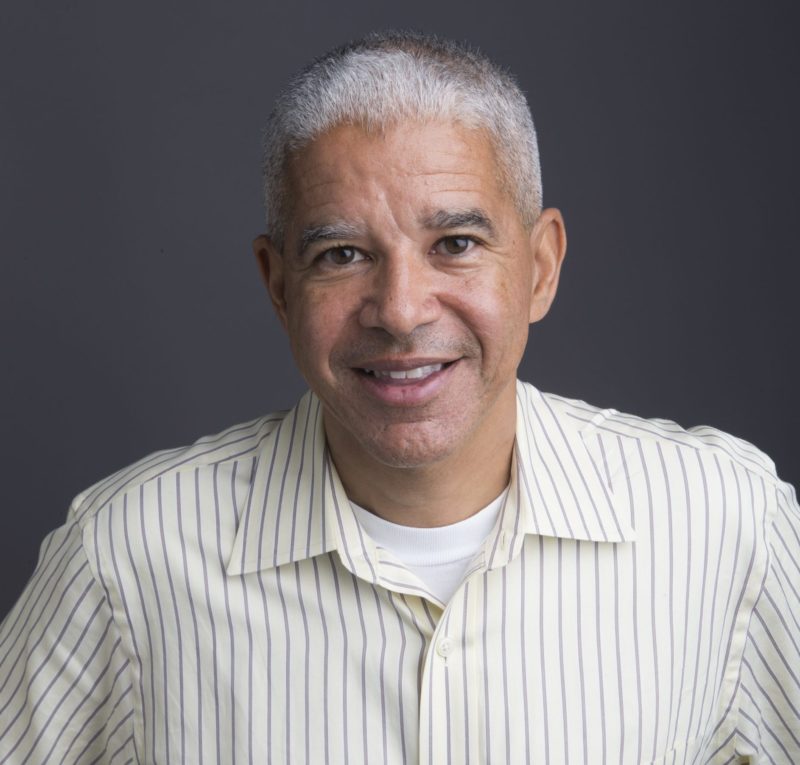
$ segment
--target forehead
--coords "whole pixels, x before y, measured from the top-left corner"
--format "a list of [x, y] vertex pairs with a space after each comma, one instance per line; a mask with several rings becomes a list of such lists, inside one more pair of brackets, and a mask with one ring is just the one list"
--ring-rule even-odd
[[368, 131], [353, 125], [338, 126], [318, 137], [290, 158], [287, 168], [287, 212], [294, 221], [320, 218], [319, 223], [331, 215], [361, 216], [389, 205], [396, 216], [412, 210], [417, 214], [424, 208], [488, 206], [507, 203], [508, 199], [501, 185], [493, 143], [485, 132], [443, 122], [423, 123], [411, 122], [392, 125], [382, 130]]

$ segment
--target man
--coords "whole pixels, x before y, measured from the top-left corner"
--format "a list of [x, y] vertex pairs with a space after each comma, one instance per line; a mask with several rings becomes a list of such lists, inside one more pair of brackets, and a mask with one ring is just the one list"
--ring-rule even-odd
[[294, 80], [275, 108], [266, 135], [265, 170], [269, 233], [254, 242], [267, 287], [310, 391], [291, 412], [274, 414], [179, 449], [152, 455], [94, 486], [74, 500], [66, 525], [47, 538], [33, 579], [0, 633], [0, 762], [663, 763], [800, 762], [800, 515], [792, 488], [777, 479], [771, 461], [749, 444], [708, 427], [685, 431], [666, 420], [648, 421], [540, 392], [515, 378], [530, 324], [544, 317], [554, 297], [565, 250], [564, 222], [556, 209], [542, 209], [536, 140], [526, 101], [510, 77], [464, 46], [415, 35], [376, 35], [326, 55]]

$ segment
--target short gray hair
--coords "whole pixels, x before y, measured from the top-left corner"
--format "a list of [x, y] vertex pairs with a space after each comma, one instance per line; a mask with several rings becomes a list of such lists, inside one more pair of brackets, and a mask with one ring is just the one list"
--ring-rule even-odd
[[380, 130], [403, 120], [424, 121], [447, 119], [468, 128], [486, 130], [492, 142], [499, 162], [498, 172], [526, 225], [533, 225], [543, 205], [539, 153], [534, 125], [527, 101], [511, 74], [468, 45], [420, 33], [391, 31], [373, 34], [335, 49], [317, 59], [292, 79], [287, 89], [278, 98], [264, 130], [264, 196], [269, 232], [276, 244], [282, 247], [286, 209], [286, 163], [290, 156], [327, 131], [342, 124], [355, 124], [369, 131]]

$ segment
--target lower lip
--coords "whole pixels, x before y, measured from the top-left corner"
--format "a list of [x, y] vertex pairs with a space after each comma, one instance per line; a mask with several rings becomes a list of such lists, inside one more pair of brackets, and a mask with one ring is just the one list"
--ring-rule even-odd
[[424, 378], [414, 379], [394, 379], [366, 374], [360, 371], [356, 373], [359, 379], [370, 394], [385, 404], [400, 406], [415, 406], [427, 403], [447, 384], [448, 379], [457, 365], [456, 361]]

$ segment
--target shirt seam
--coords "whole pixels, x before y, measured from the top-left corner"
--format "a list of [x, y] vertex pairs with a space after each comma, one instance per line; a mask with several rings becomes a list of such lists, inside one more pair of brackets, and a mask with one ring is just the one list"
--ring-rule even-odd
[[[749, 611], [747, 625], [742, 642], [741, 650], [738, 656], [738, 667], [732, 697], [732, 701], [735, 706], [733, 710], [733, 734], [737, 747], [741, 739], [740, 733], [741, 711], [740, 696], [745, 652], [751, 639], [751, 627], [755, 611], [765, 591], [773, 559], [771, 538], [774, 534], [775, 522], [774, 517], [777, 511], [777, 498], [778, 486], [773, 497], [773, 502], [765, 509], [763, 521], [763, 570], [758, 588]], [[721, 738], [724, 731], [720, 730], [713, 740]]]
[[133, 706], [134, 750], [137, 754], [145, 752], [144, 709], [140, 691], [141, 685], [141, 676], [139, 672], [137, 653], [133, 648], [132, 631], [127, 623], [123, 629], [119, 622], [110, 595], [110, 590], [113, 585], [113, 577], [109, 576], [109, 586], [106, 585], [106, 580], [101, 574], [99, 569], [104, 561], [99, 558], [102, 554], [99, 544], [97, 548], [97, 559], [92, 555], [86, 543], [85, 535], [93, 532], [97, 521], [96, 515], [92, 515], [85, 525], [78, 525], [81, 536], [81, 547], [88, 564], [93, 579], [102, 592], [111, 614], [111, 619], [128, 663], [125, 673], [131, 678], [131, 691], [137, 701]]

